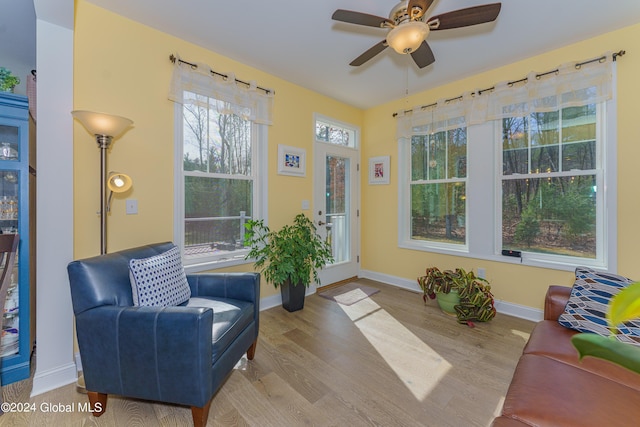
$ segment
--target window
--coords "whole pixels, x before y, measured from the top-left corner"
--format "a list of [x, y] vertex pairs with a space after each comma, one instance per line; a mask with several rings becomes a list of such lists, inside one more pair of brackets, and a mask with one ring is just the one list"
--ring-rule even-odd
[[[431, 109], [424, 107], [401, 113], [398, 120], [399, 174], [399, 246], [403, 248], [567, 270], [583, 265], [614, 271], [616, 256], [616, 152], [614, 78], [613, 64], [603, 56], [599, 60], [559, 67], [555, 72], [531, 75], [521, 81], [501, 84], [487, 94], [464, 95], [448, 101], [440, 101]], [[521, 250], [521, 259], [501, 255], [503, 250]]]
[[466, 127], [430, 134], [413, 136], [411, 140], [411, 172], [410, 193], [411, 215], [411, 239], [466, 245], [466, 164], [467, 160], [466, 141]]
[[597, 189], [602, 187], [601, 177], [600, 146], [601, 141], [596, 132], [602, 120], [598, 120], [597, 105], [591, 104], [586, 106], [566, 108], [559, 111], [536, 113], [524, 117], [506, 118], [502, 120], [503, 137], [502, 164], [502, 248], [549, 254], [595, 259], [597, 255], [597, 230], [602, 226], [597, 215]]
[[272, 124], [273, 90], [258, 87], [255, 81], [246, 82], [236, 79], [234, 75], [215, 72], [205, 64], [194, 64], [175, 58], [168, 98], [175, 102], [174, 225], [174, 242], [182, 248], [185, 267], [190, 273], [247, 262], [243, 259], [248, 250], [243, 247], [245, 221], [251, 219], [266, 219], [267, 205], [267, 126]]
[[357, 148], [356, 135], [356, 129], [348, 125], [335, 122], [325, 118], [316, 118], [315, 122], [316, 136], [316, 141], [329, 143], [353, 148]]
[[258, 135], [267, 133], [257, 130], [261, 126], [233, 113], [220, 113], [215, 99], [185, 91], [180, 117], [182, 129], [182, 137], [180, 150], [182, 161], [181, 169], [183, 180], [182, 226], [181, 235], [183, 242], [185, 264], [199, 264], [205, 262], [225, 263], [242, 261], [246, 252], [243, 243], [244, 225], [247, 220], [261, 217], [259, 190], [261, 186], [259, 146], [264, 143]]

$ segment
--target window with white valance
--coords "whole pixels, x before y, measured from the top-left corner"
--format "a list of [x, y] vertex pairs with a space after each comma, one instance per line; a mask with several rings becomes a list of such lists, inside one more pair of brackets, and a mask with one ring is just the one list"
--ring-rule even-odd
[[247, 220], [265, 218], [267, 209], [267, 126], [272, 124], [273, 91], [259, 88], [255, 82], [241, 82], [234, 75], [217, 73], [204, 64], [192, 64], [176, 60], [170, 86], [169, 99], [175, 102], [175, 144], [174, 241], [182, 248], [185, 267], [192, 272], [246, 262], [243, 258], [248, 251], [244, 246], [244, 225]]
[[[557, 268], [573, 268], [576, 264], [605, 268], [615, 268], [615, 170], [615, 105], [614, 62], [608, 53], [595, 60], [563, 65], [550, 72], [532, 73], [520, 81], [499, 83], [490, 89], [470, 91], [456, 98], [397, 113], [400, 170], [399, 245], [408, 248]], [[465, 174], [444, 175], [435, 173], [440, 168], [465, 164]], [[505, 258], [500, 255], [503, 249], [522, 251], [522, 259]], [[464, 141], [464, 153], [459, 142]]]

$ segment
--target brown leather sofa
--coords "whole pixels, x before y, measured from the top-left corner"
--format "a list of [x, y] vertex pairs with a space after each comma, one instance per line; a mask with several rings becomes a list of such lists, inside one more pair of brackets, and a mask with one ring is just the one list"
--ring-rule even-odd
[[502, 415], [494, 420], [493, 427], [510, 426], [617, 426], [640, 426], [640, 375], [607, 361], [590, 357], [579, 360], [577, 352], [569, 340], [577, 332], [562, 326], [557, 321], [569, 298], [571, 288], [563, 286], [550, 286], [546, 295], [543, 320], [535, 326], [520, 358], [503, 405]]

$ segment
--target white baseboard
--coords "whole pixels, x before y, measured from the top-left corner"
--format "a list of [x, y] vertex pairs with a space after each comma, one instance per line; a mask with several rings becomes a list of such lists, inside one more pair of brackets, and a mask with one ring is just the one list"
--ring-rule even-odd
[[31, 397], [50, 391], [69, 384], [75, 383], [77, 379], [76, 366], [73, 362], [47, 371], [41, 372], [37, 371], [34, 376]]
[[260, 299], [260, 311], [266, 310], [280, 305], [282, 304], [282, 299], [280, 294], [279, 293], [274, 295], [263, 298]]
[[[532, 321], [537, 322], [543, 319], [543, 311], [538, 309], [509, 302], [496, 299], [495, 304], [497, 312]], [[359, 277], [365, 278], [377, 281], [402, 288], [422, 293], [422, 291], [416, 281], [366, 270], [361, 270]]]
[[535, 322], [543, 321], [544, 315], [543, 310], [530, 307], [500, 300], [495, 299], [495, 305], [497, 312]]

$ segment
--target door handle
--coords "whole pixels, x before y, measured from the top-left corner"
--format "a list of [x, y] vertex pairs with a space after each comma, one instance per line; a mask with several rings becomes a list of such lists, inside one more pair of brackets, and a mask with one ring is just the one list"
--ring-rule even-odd
[[326, 223], [320, 220], [319, 222], [318, 220], [318, 225], [321, 226], [325, 225]]

